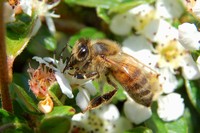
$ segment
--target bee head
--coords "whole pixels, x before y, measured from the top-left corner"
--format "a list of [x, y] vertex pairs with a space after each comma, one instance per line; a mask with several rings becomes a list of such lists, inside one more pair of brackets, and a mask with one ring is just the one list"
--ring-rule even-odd
[[77, 65], [81, 63], [84, 63], [87, 59], [87, 58], [89, 55], [89, 50], [88, 48], [89, 40], [85, 39], [79, 39], [75, 44], [73, 48], [71, 56], [69, 62], [69, 67], [75, 67], [73, 66]]

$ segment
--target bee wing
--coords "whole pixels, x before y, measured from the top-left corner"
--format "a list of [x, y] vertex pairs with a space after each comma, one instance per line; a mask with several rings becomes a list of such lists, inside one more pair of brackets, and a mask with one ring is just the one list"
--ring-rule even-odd
[[[120, 54], [113, 56], [107, 57], [107, 61], [110, 62], [112, 68], [113, 67], [114, 69], [118, 69], [128, 74], [130, 73], [129, 70], [130, 72], [129, 68], [132, 69], [130, 68], [135, 68], [139, 69], [144, 73], [142, 74], [149, 75], [155, 75], [156, 77], [158, 76], [157, 72], [148, 66], [144, 64], [135, 58], [125, 53], [120, 53]], [[130, 77], [132, 77], [131, 74]]]
[[[121, 53], [119, 54], [114, 56], [110, 56], [105, 59], [109, 62], [110, 62], [111, 68], [112, 69], [117, 72], [117, 71], [121, 71], [127, 75], [129, 76], [129, 78], [134, 80], [136, 78], [142, 75], [145, 76], [148, 81], [148, 85], [149, 83], [151, 86], [151, 90], [154, 94], [154, 98], [152, 99], [156, 99], [157, 97], [161, 92], [161, 90], [162, 90], [158, 80], [159, 73], [158, 75], [157, 72], [156, 72], [151, 68], [142, 63], [133, 57], [125, 53]], [[139, 84], [142, 86], [143, 86], [143, 84]], [[133, 72], [134, 71], [136, 72]]]

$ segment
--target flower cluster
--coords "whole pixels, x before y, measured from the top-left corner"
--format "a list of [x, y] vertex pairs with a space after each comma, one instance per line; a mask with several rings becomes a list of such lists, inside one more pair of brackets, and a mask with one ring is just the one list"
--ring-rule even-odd
[[[181, 1], [177, 1], [171, 0], [167, 1], [161, 0], [156, 0], [155, 5], [149, 4], [143, 4], [132, 9], [122, 14], [118, 14], [112, 18], [110, 26], [110, 30], [115, 34], [123, 36], [125, 38], [122, 43], [122, 47], [123, 51], [131, 55], [160, 74], [159, 79], [160, 84], [162, 84], [163, 92], [165, 95], [158, 97], [158, 107], [157, 112], [161, 119], [165, 121], [172, 121], [177, 119], [182, 116], [184, 111], [184, 107], [183, 98], [181, 98], [180, 94], [174, 92], [178, 85], [178, 80], [176, 76], [181, 74], [184, 79], [192, 80], [200, 78], [200, 72], [197, 64], [193, 59], [191, 55], [190, 50], [195, 50], [199, 49], [199, 33], [194, 25], [185, 23], [181, 25], [177, 28], [173, 26], [173, 22], [174, 18], [180, 18], [184, 10], [184, 3], [181, 4]], [[148, 119], [151, 115], [149, 108], [139, 107], [142, 105], [137, 105], [134, 101], [128, 100], [124, 106], [125, 113], [129, 119], [130, 118], [132, 122], [138, 124]], [[175, 109], [174, 106], [181, 107]], [[141, 115], [141, 120], [137, 117]], [[130, 104], [135, 106], [131, 108]], [[137, 113], [130, 113], [133, 112], [139, 112]], [[135, 109], [138, 108], [138, 111]]]
[[105, 105], [98, 109], [86, 112], [85, 114], [80, 114], [82, 113], [73, 116], [72, 121], [71, 133], [75, 133], [79, 132], [80, 133], [84, 132], [99, 133], [121, 133], [132, 128], [132, 125], [130, 121], [129, 121], [125, 118], [121, 116], [120, 117], [120, 113], [116, 106], [112, 104], [108, 105]]

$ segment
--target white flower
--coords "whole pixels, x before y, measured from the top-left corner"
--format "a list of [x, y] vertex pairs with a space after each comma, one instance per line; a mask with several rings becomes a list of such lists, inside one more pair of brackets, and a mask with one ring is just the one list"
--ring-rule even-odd
[[132, 123], [123, 117], [120, 117], [120, 114], [116, 106], [112, 104], [108, 104], [110, 105], [106, 105], [94, 110], [86, 112], [85, 114], [80, 113], [73, 116], [72, 119], [72, 125], [70, 133], [71, 132], [81, 132], [106, 133], [121, 133], [132, 128]]
[[4, 10], [4, 15], [3, 13], [4, 17], [3, 15], [4, 19], [5, 24], [6, 23], [10, 22], [14, 22], [15, 20], [15, 13], [14, 9], [10, 6], [8, 2], [4, 2], [4, 8], [3, 6]]
[[137, 103], [133, 100], [130, 97], [129, 100], [127, 100], [124, 104], [124, 112], [126, 117], [132, 122], [136, 124], [139, 124], [145, 121], [150, 118], [152, 114], [151, 109], [151, 108], [143, 106], [143, 105]]
[[[184, 11], [184, 9], [183, 4], [179, 1], [167, 0], [169, 1], [161, 0], [157, 0], [155, 3], [155, 7], [150, 4], [142, 4], [133, 8], [126, 12], [122, 14], [118, 14], [112, 18], [110, 26], [111, 31], [116, 34], [119, 35], [129, 35], [133, 27], [136, 31], [136, 33], [141, 33], [148, 24], [153, 20], [159, 19], [157, 20], [164, 19], [171, 19], [176, 18], [181, 16]], [[154, 27], [159, 26], [159, 24], [156, 24], [158, 25], [152, 23]], [[152, 27], [151, 25], [152, 29], [154, 29], [153, 27]], [[157, 29], [154, 30], [158, 31], [157, 30]], [[153, 32], [154, 34], [156, 33], [154, 32]], [[159, 29], [162, 30], [164, 29]]]
[[23, 12], [30, 16], [32, 16], [32, 12], [33, 2], [35, 1], [31, 0], [20, 0], [20, 7], [22, 8]]
[[[41, 19], [44, 17], [46, 20], [46, 22], [50, 32], [53, 34], [54, 34], [56, 30], [55, 31], [55, 26], [53, 22], [53, 19], [51, 18], [59, 18], [60, 16], [56, 14], [54, 14], [54, 11], [49, 12], [60, 3], [60, 0], [57, 1], [52, 4], [48, 4], [47, 5], [46, 0], [21, 0], [20, 3], [20, 5], [23, 11], [30, 16], [32, 16], [32, 15], [34, 11], [34, 14], [37, 18], [36, 22], [37, 22], [33, 30], [37, 29], [38, 30], [40, 28], [41, 24]], [[34, 33], [36, 33], [35, 30]]]
[[55, 31], [55, 26], [53, 22], [53, 19], [51, 18], [59, 18], [60, 16], [61, 15], [54, 14], [54, 11], [50, 12], [49, 11], [55, 7], [60, 3], [60, 0], [59, 0], [52, 4], [48, 4], [47, 5], [46, 0], [39, 1], [37, 0], [33, 0], [35, 1], [34, 4], [35, 4], [34, 6], [36, 13], [39, 17], [45, 17], [47, 25], [51, 33], [54, 34], [56, 30]]
[[187, 79], [196, 79], [200, 77], [200, 73], [197, 69], [197, 67], [192, 58], [190, 58], [191, 56], [187, 49], [186, 49], [179, 43], [178, 38], [178, 30], [170, 25], [169, 23], [164, 20], [155, 20], [150, 23], [150, 24], [146, 26], [143, 32], [143, 36], [144, 35], [149, 39], [152, 41], [157, 43], [156, 47], [155, 48], [155, 52], [159, 57], [158, 65], [160, 68], [167, 67], [170, 69], [173, 74], [175, 74], [174, 71], [176, 69], [180, 67], [182, 68], [183, 76]]
[[153, 13], [153, 7], [151, 5], [147, 4], [143, 4], [141, 5], [136, 7], [132, 9], [127, 12], [120, 14], [118, 14], [112, 18], [110, 26], [110, 30], [114, 33], [118, 35], [123, 35], [121, 36], [127, 35], [131, 32], [132, 28], [134, 28], [138, 30], [143, 29], [143, 28], [146, 24], [147, 23], [152, 19]]
[[199, 50], [200, 48], [200, 32], [199, 32], [194, 24], [186, 23], [182, 23], [184, 24], [179, 25], [178, 29], [179, 33], [179, 40], [180, 42], [186, 49], [191, 50]]
[[74, 98], [74, 96], [72, 92], [72, 87], [78, 87], [79, 89], [79, 93], [77, 94], [76, 101], [78, 106], [83, 110], [85, 110], [89, 103], [90, 99], [90, 95], [94, 95], [96, 94], [96, 90], [91, 81], [91, 79], [78, 79], [68, 73], [70, 73], [74, 71], [66, 70], [64, 71], [66, 65], [66, 61], [63, 61], [61, 58], [59, 61], [49, 57], [39, 58], [41, 57], [32, 57], [41, 64], [45, 64], [45, 65], [53, 70], [57, 81], [60, 86], [62, 92], [70, 98]]
[[170, 93], [172, 94], [167, 94], [169, 95], [159, 97], [158, 102], [158, 107], [157, 112], [160, 118], [165, 121], [171, 121], [176, 120], [183, 115], [184, 111], [184, 107], [183, 98], [181, 98], [180, 94], [176, 93]]

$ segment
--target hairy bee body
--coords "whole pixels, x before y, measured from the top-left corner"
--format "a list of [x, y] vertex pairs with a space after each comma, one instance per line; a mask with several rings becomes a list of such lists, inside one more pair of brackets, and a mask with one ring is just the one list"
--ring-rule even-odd
[[[159, 88], [157, 77], [157, 74], [136, 59], [129, 55], [123, 52], [122, 51], [118, 44], [112, 41], [108, 40], [88, 40], [82, 39], [77, 41], [72, 51], [72, 54], [68, 66], [74, 68], [78, 68], [77, 73], [85, 75], [91, 75], [95, 78], [99, 78], [106, 77], [108, 83], [114, 86], [117, 91], [117, 86], [111, 81], [110, 77], [112, 77], [118, 82], [119, 82], [132, 99], [133, 99], [138, 103], [148, 107], [151, 105], [154, 91]], [[106, 94], [98, 99], [106, 97], [109, 100]], [[111, 98], [114, 93], [110, 96]]]
[[153, 76], [144, 72], [144, 70], [143, 70], [134, 64], [129, 64], [131, 63], [129, 58], [133, 58], [128, 55], [123, 55], [122, 59], [123, 58], [125, 57], [125, 59], [117, 64], [121, 66], [121, 69], [117, 69], [114, 67], [110, 70], [112, 75], [116, 81], [118, 81], [124, 88], [131, 98], [132, 98], [137, 102], [148, 107], [149, 106], [151, 105], [152, 100], [153, 96], [152, 87], [149, 80], [150, 76]]

